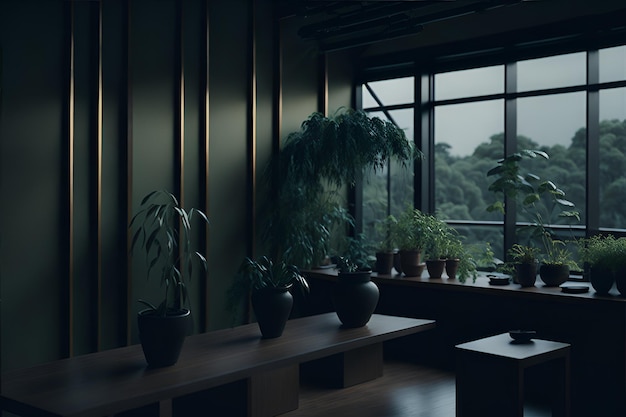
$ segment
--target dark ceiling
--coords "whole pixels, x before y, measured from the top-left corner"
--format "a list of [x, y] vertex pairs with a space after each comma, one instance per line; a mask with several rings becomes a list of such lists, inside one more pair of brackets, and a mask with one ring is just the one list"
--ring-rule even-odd
[[489, 0], [435, 1], [415, 0], [393, 1], [349, 1], [299, 0], [277, 0], [279, 18], [299, 16], [304, 22], [298, 32], [299, 36], [307, 40], [315, 41], [321, 51], [329, 51], [370, 44], [378, 41], [394, 39], [419, 33], [426, 24], [454, 18], [518, 3], [522, 0]]

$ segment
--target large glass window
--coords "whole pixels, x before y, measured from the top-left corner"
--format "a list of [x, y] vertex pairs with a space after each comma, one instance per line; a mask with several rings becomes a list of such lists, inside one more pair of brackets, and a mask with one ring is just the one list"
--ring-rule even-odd
[[[434, 166], [427, 166], [421, 172], [428, 172], [427, 188], [422, 190], [423, 195], [414, 197], [413, 171], [400, 171], [397, 167], [367, 178], [364, 187], [364, 232], [374, 233], [374, 224], [388, 214], [396, 214], [414, 200], [426, 203], [422, 210], [436, 212], [454, 226], [471, 243], [490, 243], [496, 257], [504, 259], [504, 241], [520, 241], [519, 228], [514, 228], [516, 235], [506, 239], [504, 217], [500, 214], [486, 212], [486, 208], [496, 197], [487, 189], [494, 178], [485, 175], [505, 154], [524, 149], [534, 149], [546, 152], [551, 157], [548, 161], [540, 159], [524, 162], [524, 168], [544, 179], [552, 181], [566, 193], [566, 199], [572, 201], [581, 215], [580, 223], [548, 214], [543, 223], [554, 225], [558, 236], [564, 239], [586, 236], [588, 224], [599, 225], [600, 229], [626, 233], [626, 206], [622, 201], [626, 191], [626, 45], [593, 51], [557, 54], [498, 65], [479, 66], [473, 60], [470, 67], [452, 71], [433, 72], [427, 76], [430, 83], [422, 83], [422, 88], [433, 88], [419, 93], [426, 101], [414, 100], [414, 76], [363, 83], [363, 108], [371, 114], [390, 119], [405, 130], [409, 139], [414, 137], [415, 112], [429, 116], [420, 118], [421, 141], [431, 153], [423, 163], [433, 162]], [[599, 204], [589, 204], [587, 198], [596, 198], [598, 192], [587, 192], [588, 184], [599, 184]], [[522, 225], [530, 220], [518, 209], [516, 226]], [[590, 115], [599, 114], [598, 120], [588, 120]]]

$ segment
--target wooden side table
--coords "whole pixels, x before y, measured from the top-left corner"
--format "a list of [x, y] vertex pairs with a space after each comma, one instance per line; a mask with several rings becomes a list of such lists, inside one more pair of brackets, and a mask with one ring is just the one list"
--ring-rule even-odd
[[493, 336], [457, 345], [456, 402], [456, 417], [491, 416], [523, 416], [524, 390], [524, 373], [526, 368], [550, 361], [555, 361], [553, 416], [570, 417], [570, 344], [534, 339], [530, 343], [522, 344], [514, 343], [508, 333]]

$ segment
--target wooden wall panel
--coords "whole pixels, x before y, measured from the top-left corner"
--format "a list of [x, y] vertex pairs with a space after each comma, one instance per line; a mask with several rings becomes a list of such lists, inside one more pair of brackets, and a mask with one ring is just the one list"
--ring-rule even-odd
[[25, 2], [10, 1], [0, 3], [0, 27], [2, 43], [2, 111], [0, 127], [2, 203], [2, 212], [0, 216], [1, 250], [1, 295], [2, 369], [54, 359], [67, 354], [69, 334], [67, 315], [68, 297], [68, 145], [68, 99], [69, 95], [68, 58], [68, 3], [61, 0], [34, 0]]

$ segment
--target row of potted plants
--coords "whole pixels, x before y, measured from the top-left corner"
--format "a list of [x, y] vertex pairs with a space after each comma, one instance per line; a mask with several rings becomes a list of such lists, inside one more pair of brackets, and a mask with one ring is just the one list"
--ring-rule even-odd
[[421, 276], [424, 268], [428, 270], [429, 278], [441, 278], [445, 269], [449, 278], [458, 278], [462, 282], [471, 277], [475, 280], [477, 275], [475, 258], [469, 247], [464, 244], [462, 238], [455, 229], [433, 215], [427, 214], [408, 206], [398, 217], [390, 216], [379, 223], [379, 231], [385, 238], [379, 248], [377, 259], [383, 259], [383, 252], [388, 259], [384, 262], [385, 268], [378, 268], [378, 272], [387, 275], [391, 273], [389, 260], [394, 258], [396, 248], [399, 261], [394, 264], [397, 270], [407, 276]]

